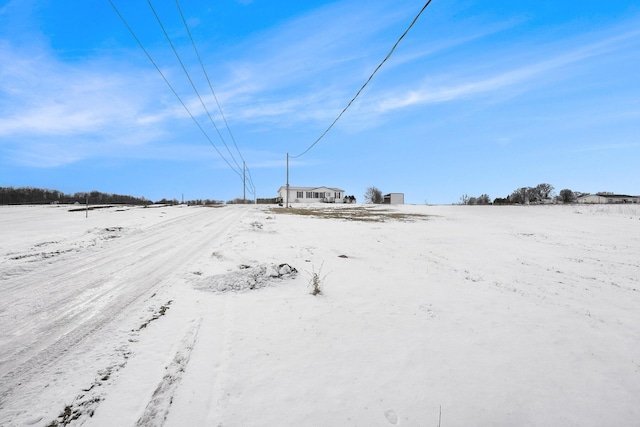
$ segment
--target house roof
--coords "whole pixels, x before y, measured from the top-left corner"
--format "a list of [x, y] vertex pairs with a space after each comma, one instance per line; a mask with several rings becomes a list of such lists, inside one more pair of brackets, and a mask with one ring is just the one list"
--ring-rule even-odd
[[[314, 187], [303, 187], [293, 186], [289, 185], [289, 190], [300, 191], [311, 191], [320, 189], [324, 188], [333, 191], [340, 192], [344, 192], [344, 190], [339, 188], [329, 187], [324, 186]], [[286, 189], [286, 186], [282, 186], [278, 189], [278, 193], [279, 192], [284, 189]]]

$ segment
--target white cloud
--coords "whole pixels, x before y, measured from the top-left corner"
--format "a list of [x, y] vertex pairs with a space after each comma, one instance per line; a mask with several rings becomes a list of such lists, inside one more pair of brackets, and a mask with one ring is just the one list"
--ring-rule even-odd
[[[419, 105], [439, 103], [465, 99], [473, 96], [490, 94], [507, 89], [520, 93], [534, 88], [542, 84], [544, 77], [555, 73], [559, 75], [561, 79], [568, 79], [570, 75], [562, 75], [561, 69], [588, 59], [601, 56], [617, 50], [624, 49], [628, 42], [638, 42], [640, 31], [634, 30], [602, 40], [571, 48], [563, 52], [556, 46], [551, 46], [547, 48], [558, 52], [549, 59], [537, 59], [541, 52], [533, 52], [530, 63], [518, 66], [505, 72], [502, 68], [496, 68], [496, 74], [483, 77], [475, 77], [475, 73], [466, 71], [466, 77], [459, 77], [448, 75], [441, 75], [436, 78], [428, 78], [419, 89], [409, 89], [398, 95], [395, 90], [391, 91], [378, 99], [375, 110], [378, 114]], [[438, 79], [441, 83], [432, 83]]]
[[407, 10], [380, 10], [381, 5], [377, 4], [356, 14], [352, 10], [354, 6], [348, 2], [341, 2], [319, 9], [265, 32], [255, 35], [233, 50], [242, 54], [226, 62], [226, 69], [232, 74], [224, 85], [215, 84], [228, 94], [227, 99], [246, 96], [269, 99], [269, 94], [281, 92], [277, 95], [289, 97], [287, 101], [275, 100], [277, 104], [292, 104], [291, 98], [308, 97], [308, 92], [323, 90], [328, 91], [340, 87], [352, 87], [360, 82], [367, 72], [371, 72], [370, 50], [382, 52], [391, 46], [380, 46], [366, 42], [372, 37], [397, 23], [402, 18], [407, 16]]
[[[324, 130], [342, 109], [381, 60], [415, 11], [414, 5], [403, 2], [401, 6], [375, 3], [354, 15], [350, 2], [340, 2], [329, 5], [262, 33], [228, 49], [233, 55], [216, 66], [212, 81], [226, 117], [234, 130], [239, 127], [294, 127], [302, 124]], [[88, 58], [85, 62], [68, 63], [56, 58], [52, 52], [42, 49], [18, 50], [0, 41], [0, 145], [12, 144], [12, 150], [49, 152], [54, 162], [69, 162], [107, 152], [102, 146], [119, 147], [143, 146], [187, 127], [195, 128], [190, 118], [159, 76], [146, 62], [127, 63], [121, 60]], [[473, 64], [460, 53], [469, 45], [518, 25], [521, 21], [513, 20], [466, 28], [455, 35], [430, 39], [428, 29], [417, 27], [415, 37], [406, 39], [349, 112], [350, 126], [377, 126], [388, 113], [427, 105], [481, 97], [507, 97], [517, 95], [545, 84], [545, 79], [567, 79], [562, 70], [591, 58], [598, 58], [638, 42], [638, 30], [618, 31], [618, 35], [588, 34], [581, 39], [562, 40], [524, 52], [506, 49], [502, 54], [513, 54], [512, 63], [496, 59]], [[186, 105], [205, 127], [208, 120], [197, 98], [188, 87], [181, 95]], [[199, 87], [210, 112], [222, 131], [222, 122], [209, 89]], [[161, 65], [172, 85], [184, 78], [180, 69], [168, 67]], [[41, 144], [45, 138], [64, 142], [66, 148], [57, 155], [53, 144]], [[433, 59], [442, 55], [452, 62], [436, 63]], [[207, 131], [218, 145], [216, 132], [207, 126]], [[18, 147], [14, 141], [20, 139], [24, 147]], [[210, 150], [206, 139], [200, 142]]]
[[614, 143], [609, 143], [597, 145], [593, 145], [586, 147], [576, 149], [573, 151], [582, 153], [587, 152], [605, 151], [618, 150], [626, 150], [640, 148], [640, 142], [612, 142]]
[[167, 90], [162, 81], [152, 70], [142, 70], [108, 59], [89, 60], [81, 63], [64, 63], [38, 47], [27, 50], [12, 49], [8, 42], [0, 43], [0, 145], [17, 163], [41, 166], [58, 166], [94, 156], [112, 156], [129, 147], [148, 144], [171, 131], [171, 123], [177, 118], [181, 120], [188, 116]]
[[45, 54], [39, 53], [35, 55], [28, 53], [30, 57], [22, 56], [4, 47], [0, 52], [0, 73], [4, 82], [0, 88], [2, 92], [0, 128], [0, 136], [25, 135], [74, 135], [100, 131], [115, 127], [131, 126], [135, 121], [146, 100], [139, 100], [130, 89], [144, 85], [142, 76], [126, 76], [109, 70], [106, 63], [77, 66], [61, 63]]

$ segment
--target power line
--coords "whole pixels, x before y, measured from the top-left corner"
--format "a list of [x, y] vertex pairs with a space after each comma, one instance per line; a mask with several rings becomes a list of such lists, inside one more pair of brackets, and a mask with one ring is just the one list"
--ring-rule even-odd
[[252, 176], [249, 168], [247, 166], [247, 171], [249, 175], [249, 181], [253, 189], [253, 195], [255, 192], [255, 185], [254, 185]]
[[190, 40], [197, 58], [200, 64], [202, 70], [215, 101], [226, 128], [230, 136], [238, 154], [244, 163], [245, 160], [240, 151], [234, 136], [224, 114], [209, 77], [196, 45], [188, 25], [181, 8], [178, 0], [175, 0], [176, 5]]
[[327, 129], [304, 151], [296, 156], [287, 156], [293, 159], [301, 157], [313, 148], [332, 128], [352, 104], [372, 79], [373, 77], [381, 67], [389, 58], [393, 53], [400, 42], [416, 22], [427, 7], [428, 7], [432, 0], [428, 0], [408, 27], [395, 43], [389, 52], [376, 68], [363, 85]]
[[147, 0], [147, 2], [174, 53], [194, 91], [196, 94], [203, 108], [207, 114], [210, 120], [231, 157], [238, 168], [241, 169], [240, 166], [227, 145], [220, 131], [212, 117], [197, 89], [191, 78], [191, 77], [179, 55], [159, 16], [156, 11], [151, 2], [151, 0]]
[[[245, 160], [240, 151], [235, 138], [227, 121], [213, 87], [194, 40], [178, 0], [175, 0], [176, 5], [195, 53], [208, 84], [226, 128], [230, 136], [238, 154], [244, 165], [245, 164]], [[247, 166], [247, 170], [249, 173], [249, 181], [254, 191], [255, 191], [255, 186], [249, 169]]]
[[156, 62], [153, 59], [128, 23], [115, 5], [112, 0], [108, 0], [114, 10], [133, 37], [156, 69], [172, 92], [182, 105], [192, 119], [193, 121], [203, 134], [214, 148], [219, 155], [232, 170], [242, 178], [242, 174], [234, 168], [222, 154], [209, 136], [194, 116], [160, 69]]

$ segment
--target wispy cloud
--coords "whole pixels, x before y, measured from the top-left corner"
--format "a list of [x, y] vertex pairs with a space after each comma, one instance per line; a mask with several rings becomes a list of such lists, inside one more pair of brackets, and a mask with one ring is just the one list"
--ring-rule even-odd
[[62, 144], [52, 141], [30, 140], [21, 140], [21, 144], [12, 145], [2, 150], [4, 153], [5, 160], [9, 160], [15, 165], [32, 167], [45, 168], [56, 167], [76, 162], [84, 158], [84, 153], [80, 151], [81, 147], [71, 146], [67, 144]]
[[326, 93], [325, 98], [335, 98], [336, 92], [345, 87], [352, 88], [360, 82], [375, 65], [369, 57], [372, 49], [381, 52], [389, 48], [366, 43], [373, 37], [406, 18], [411, 13], [406, 9], [380, 10], [380, 4], [373, 3], [370, 8], [353, 13], [354, 5], [345, 1], [324, 7], [252, 37], [232, 50], [242, 53], [229, 60], [225, 66], [230, 78], [219, 87], [226, 105], [234, 106], [236, 100], [262, 104], [262, 108], [257, 108], [247, 113], [247, 105], [241, 102], [243, 116], [258, 119], [263, 114], [265, 119], [273, 116], [273, 111], [303, 112], [308, 106], [309, 98], [317, 98], [320, 92]]
[[[389, 28], [403, 24], [415, 11], [410, 7], [385, 9], [386, 5], [374, 3], [370, 8], [352, 14], [353, 4], [342, 2], [321, 8], [257, 35], [233, 49], [242, 54], [229, 60], [223, 67], [230, 72], [229, 79], [214, 83], [225, 112], [232, 122], [286, 126], [309, 121], [323, 123], [332, 119], [390, 46], [391, 40], [385, 38], [389, 46], [369, 43]], [[63, 62], [46, 49], [36, 48], [29, 52], [18, 51], [5, 43], [0, 46], [0, 74], [3, 82], [0, 88], [4, 94], [1, 101], [0, 137], [23, 136], [68, 136], [116, 132], [123, 129], [149, 129], [152, 135], [175, 118], [190, 120], [181, 105], [170, 94], [158, 75], [148, 68], [143, 71], [130, 66], [125, 67], [109, 58], [71, 64]], [[399, 66], [497, 31], [513, 24], [501, 24], [472, 35], [433, 44], [429, 49], [420, 46], [397, 57], [392, 66]], [[396, 104], [396, 108], [424, 101], [424, 92], [407, 93], [406, 99], [388, 100], [385, 105]], [[457, 96], [483, 84], [478, 82], [466, 88], [443, 88], [434, 99], [444, 99]], [[192, 113], [206, 122], [200, 103], [192, 93], [183, 99]], [[183, 77], [177, 69], [164, 68], [172, 82]], [[216, 120], [220, 120], [211, 97], [206, 94], [205, 99]]]
[[[232, 51], [242, 53], [226, 62], [229, 78], [221, 85], [216, 84], [227, 111], [236, 119], [272, 124], [278, 126], [307, 121], [326, 122], [333, 119], [378, 64], [415, 14], [415, 4], [391, 5], [373, 2], [369, 8], [353, 13], [354, 3], [339, 2], [320, 9], [254, 36]], [[405, 66], [409, 67], [426, 58], [512, 28], [522, 22], [518, 17], [490, 24], [484, 24], [460, 36], [436, 38], [425, 41], [419, 34], [403, 49], [399, 49], [389, 62], [385, 64], [384, 71], [391, 72], [395, 68]], [[460, 89], [450, 88], [436, 97], [452, 97]], [[391, 90], [397, 93], [398, 84]]]
[[[107, 152], [104, 148], [142, 146], [173, 132], [176, 126], [193, 127], [192, 121], [155, 71], [146, 63], [129, 63], [106, 56], [87, 59], [83, 62], [66, 62], [45, 48], [18, 49], [0, 40], [0, 145], [24, 154], [24, 162], [59, 164]], [[228, 48], [227, 56], [222, 64], [212, 64], [216, 94], [232, 127], [250, 128], [312, 126], [321, 130], [332, 121], [386, 53], [416, 10], [405, 1], [400, 6], [374, 2], [370, 7], [354, 13], [350, 2], [337, 2], [264, 31]], [[614, 28], [599, 34], [588, 34], [569, 40], [560, 40], [522, 52], [522, 46], [506, 46], [500, 58], [474, 56], [478, 63], [466, 59], [468, 46], [519, 26], [523, 20], [514, 19], [464, 28], [459, 36], [443, 35], [430, 39], [426, 28], [414, 38], [406, 40], [350, 112], [353, 127], [365, 122], [373, 127], [391, 113], [419, 108], [426, 105], [481, 98], [517, 96], [552, 81], [569, 79], [569, 67], [637, 45], [640, 31], [627, 27], [624, 31]], [[186, 90], [183, 101], [203, 124], [208, 120], [197, 98]], [[172, 82], [185, 78], [177, 67], [167, 62], [161, 65]], [[223, 126], [212, 98], [203, 87], [204, 98], [218, 124]], [[447, 56], [445, 61], [433, 63], [433, 57]], [[515, 59], [509, 62], [503, 59], [511, 53]], [[169, 148], [158, 151], [159, 155], [171, 152]], [[214, 132], [210, 130], [215, 143], [219, 144]], [[64, 141], [64, 147], [57, 145], [55, 141]]]
[[145, 101], [136, 97], [132, 89], [135, 85], [139, 89], [144, 83], [143, 76], [128, 76], [109, 71], [106, 64], [86, 64], [82, 66], [64, 64], [43, 53], [39, 53], [29, 58], [21, 56], [5, 47], [0, 50], [0, 73], [3, 80], [0, 90], [4, 93], [1, 106], [3, 111], [0, 121], [0, 136], [21, 135], [73, 135], [99, 131], [114, 127], [132, 126], [136, 121]]
[[[383, 113], [419, 105], [439, 103], [465, 99], [479, 95], [486, 95], [507, 89], [520, 93], [540, 86], [546, 76], [557, 72], [568, 66], [621, 49], [625, 48], [629, 42], [639, 43], [640, 31], [634, 30], [599, 41], [571, 48], [563, 52], [554, 45], [547, 48], [558, 52], [549, 59], [540, 59], [532, 58], [532, 62], [515, 67], [507, 71], [496, 69], [496, 74], [475, 79], [473, 73], [465, 73], [471, 78], [464, 78], [456, 80], [455, 76], [442, 76], [427, 78], [419, 89], [407, 90], [400, 94], [396, 94], [394, 90], [379, 99], [375, 108], [376, 112]], [[561, 79], [567, 79], [571, 75], [565, 74]], [[440, 84], [430, 83], [438, 79]]]
[[[79, 63], [65, 63], [38, 47], [32, 47], [29, 51], [13, 49], [7, 42], [0, 43], [0, 146], [19, 163], [49, 167], [76, 162], [80, 159], [97, 155], [111, 155], [127, 147], [149, 143], [167, 132], [172, 119], [185, 117], [184, 111], [177, 108], [173, 99], [166, 101], [166, 90], [157, 76], [108, 59], [101, 59]], [[103, 149], [107, 144], [111, 149]]]
[[593, 145], [585, 147], [578, 148], [572, 151], [579, 153], [592, 152], [603, 151], [620, 150], [624, 150], [635, 149], [640, 148], [640, 141], [635, 142], [620, 142], [608, 143], [597, 145]]
[[[410, 47], [404, 48], [405, 42], [394, 54], [391, 60], [385, 64], [385, 70], [407, 64], [413, 63], [419, 60], [444, 52], [453, 50], [457, 48], [496, 34], [509, 30], [523, 23], [523, 18], [515, 18], [493, 23], [489, 23], [466, 29], [458, 33], [454, 31], [450, 36], [448, 33], [446, 38], [429, 38], [425, 41], [413, 42]], [[464, 26], [461, 22], [459, 25]]]
[[0, 7], [0, 15], [6, 14], [14, 5], [18, 3], [18, 0], [9, 0], [4, 6]]
[[[577, 66], [580, 73], [588, 73], [591, 63], [602, 64], [609, 54], [637, 48], [640, 35], [634, 20], [606, 29], [571, 36], [542, 44], [523, 41], [508, 41], [508, 35], [498, 55], [475, 48], [472, 60], [467, 58], [471, 46], [483, 46], [482, 40], [527, 24], [523, 19], [514, 18], [503, 22], [487, 23], [461, 31], [462, 36], [437, 38], [423, 42], [414, 41], [400, 49], [382, 71], [386, 78], [376, 75], [375, 90], [370, 87], [351, 110], [353, 122], [376, 122], [389, 113], [428, 105], [476, 98], [493, 99], [508, 99], [571, 79]], [[229, 96], [227, 103], [241, 120], [269, 122], [279, 126], [297, 122], [328, 123], [339, 112], [376, 65], [376, 52], [358, 50], [359, 45], [373, 46], [371, 41], [382, 33], [376, 18], [367, 16], [357, 24], [327, 20], [320, 11], [312, 15], [293, 22], [268, 34], [259, 45], [260, 54], [247, 56], [251, 59], [233, 61], [236, 75], [224, 85], [225, 90], [240, 96]], [[269, 96], [274, 87], [281, 91], [278, 96]], [[314, 34], [314, 38], [294, 37], [300, 34]], [[432, 58], [442, 56], [446, 59], [435, 62]], [[325, 30], [313, 31], [319, 24]], [[386, 53], [387, 46], [378, 50]], [[417, 72], [421, 69], [425, 70], [422, 76]], [[300, 31], [304, 27], [311, 31]]]

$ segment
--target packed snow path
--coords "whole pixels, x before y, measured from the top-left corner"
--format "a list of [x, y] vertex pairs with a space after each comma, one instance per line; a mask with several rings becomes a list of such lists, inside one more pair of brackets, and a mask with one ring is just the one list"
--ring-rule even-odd
[[[1, 215], [5, 245], [11, 240], [17, 247], [3, 248], [7, 253], [0, 280], [0, 320], [2, 324], [0, 354], [0, 408], [11, 423], [12, 415], [28, 414], [31, 419], [39, 420], [36, 410], [45, 388], [58, 377], [69, 376], [69, 371], [76, 371], [79, 378], [82, 374], [84, 361], [77, 363], [77, 355], [91, 359], [96, 343], [118, 343], [114, 336], [121, 335], [121, 322], [139, 318], [137, 328], [144, 323], [144, 313], [155, 304], [163, 289], [172, 287], [176, 274], [183, 273], [193, 260], [207, 253], [240, 223], [240, 219], [248, 211], [228, 209], [205, 209], [137, 208], [121, 211], [91, 211], [85, 220], [85, 212], [69, 213], [67, 208], [48, 208], [49, 215], [73, 217], [75, 223], [96, 224], [87, 231], [64, 236], [65, 230], [57, 230], [55, 218], [32, 215], [29, 209], [22, 208], [26, 215], [11, 215], [11, 222]], [[19, 247], [23, 242], [10, 236], [12, 230], [20, 229], [20, 223], [29, 225], [22, 230], [36, 229], [42, 237], [31, 248]], [[45, 249], [52, 246], [64, 248], [49, 252]], [[39, 221], [51, 221], [46, 230]], [[132, 219], [143, 221], [127, 226]], [[61, 412], [70, 401], [60, 406]], [[126, 349], [115, 352], [126, 354]]]

